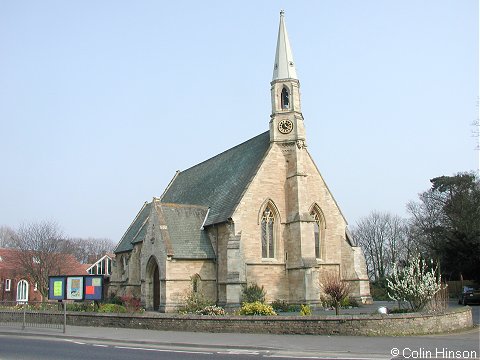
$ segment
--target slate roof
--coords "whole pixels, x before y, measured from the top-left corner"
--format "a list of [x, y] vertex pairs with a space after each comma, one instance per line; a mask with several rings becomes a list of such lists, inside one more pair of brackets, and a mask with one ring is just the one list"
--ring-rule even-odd
[[161, 198], [161, 202], [168, 203], [198, 205], [209, 207], [210, 211], [205, 226], [226, 221], [231, 217], [244, 191], [256, 172], [270, 145], [270, 139], [269, 130], [214, 157], [177, 174]]
[[215, 258], [215, 254], [209, 238], [206, 231], [201, 228], [208, 211], [206, 207], [186, 205], [170, 204], [158, 203], [157, 211], [161, 212], [160, 218], [161, 224], [166, 225], [166, 229], [161, 231], [163, 236], [168, 236], [168, 240], [173, 249], [173, 256], [176, 258], [201, 259], [210, 258]]
[[267, 131], [218, 155], [177, 174], [159, 201], [155, 199], [149, 203], [145, 203], [115, 249], [115, 253], [127, 252], [133, 250], [134, 244], [142, 242], [145, 238], [152, 206], [154, 202], [161, 223], [165, 224], [168, 230], [161, 233], [169, 239], [163, 239], [175, 258], [215, 258], [211, 242], [206, 232], [200, 229], [203, 223], [206, 226], [227, 221], [232, 215], [243, 193], [255, 174], [270, 145], [270, 135]]
[[140, 242], [145, 238], [147, 221], [150, 215], [151, 203], [145, 202], [141, 209], [134, 220], [125, 233], [117, 246], [114, 251], [114, 253], [119, 253], [133, 250], [133, 244]]

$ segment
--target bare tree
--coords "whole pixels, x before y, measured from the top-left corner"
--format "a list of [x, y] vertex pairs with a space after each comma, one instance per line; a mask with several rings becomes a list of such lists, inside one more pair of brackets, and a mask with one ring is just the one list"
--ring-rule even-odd
[[64, 237], [62, 231], [55, 222], [43, 221], [44, 222], [25, 224], [21, 225], [18, 230], [15, 239], [15, 247], [20, 250], [20, 254], [17, 260], [17, 266], [30, 281], [36, 284], [39, 292], [45, 297], [48, 291], [48, 276], [54, 274], [61, 274], [64, 263], [64, 255], [62, 251]]
[[349, 283], [345, 281], [341, 280], [338, 274], [330, 274], [319, 284], [325, 294], [329, 297], [335, 309], [337, 315], [339, 315], [339, 311], [342, 301], [350, 296], [351, 292], [351, 288]]
[[64, 252], [69, 253], [75, 256], [77, 260], [81, 263], [90, 263], [104, 255], [113, 252], [114, 246], [115, 248], [115, 243], [109, 239], [103, 238], [71, 238], [66, 241], [64, 245]]
[[1, 226], [0, 229], [0, 248], [8, 248], [15, 247], [15, 238], [16, 234], [14, 230], [11, 228], [7, 226]]
[[373, 282], [384, 278], [391, 273], [393, 264], [397, 264], [406, 261], [410, 255], [411, 249], [411, 244], [406, 221], [398, 216], [383, 212], [372, 211], [367, 217], [361, 218], [353, 229], [352, 232], [359, 246], [361, 246], [365, 255], [367, 266], [367, 270], [369, 277]]

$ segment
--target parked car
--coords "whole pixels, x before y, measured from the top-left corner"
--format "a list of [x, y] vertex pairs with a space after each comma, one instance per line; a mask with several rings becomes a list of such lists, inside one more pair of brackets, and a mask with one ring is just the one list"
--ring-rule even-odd
[[468, 286], [464, 286], [462, 291], [460, 295], [458, 303], [463, 305], [467, 305], [473, 303], [480, 303], [480, 287], [476, 286], [474, 287]]

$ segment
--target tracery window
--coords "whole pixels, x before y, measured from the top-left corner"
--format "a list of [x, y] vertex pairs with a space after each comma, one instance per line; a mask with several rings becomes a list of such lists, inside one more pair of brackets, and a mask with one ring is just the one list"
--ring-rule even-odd
[[262, 241], [262, 258], [274, 258], [275, 254], [275, 236], [274, 227], [275, 219], [274, 214], [269, 204], [264, 211], [262, 215], [261, 221]]
[[288, 109], [290, 106], [290, 95], [288, 89], [285, 87], [283, 87], [281, 94], [281, 105], [282, 109]]
[[311, 213], [315, 222], [314, 223], [314, 230], [315, 252], [315, 257], [318, 259], [322, 257], [322, 243], [324, 239], [324, 235], [325, 227], [324, 219], [320, 212], [319, 213], [318, 209], [314, 209]]

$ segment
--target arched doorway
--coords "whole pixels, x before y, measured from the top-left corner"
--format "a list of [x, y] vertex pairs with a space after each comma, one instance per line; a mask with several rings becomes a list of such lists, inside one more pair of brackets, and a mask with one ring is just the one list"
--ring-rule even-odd
[[159, 311], [160, 301], [160, 286], [159, 269], [157, 264], [155, 262], [152, 283], [153, 281], [153, 307], [155, 311]]
[[145, 297], [145, 303], [146, 309], [155, 311], [159, 311], [162, 303], [162, 293], [160, 277], [161, 277], [160, 270], [157, 260], [155, 256], [151, 256], [147, 262], [146, 271], [146, 282], [143, 294]]

